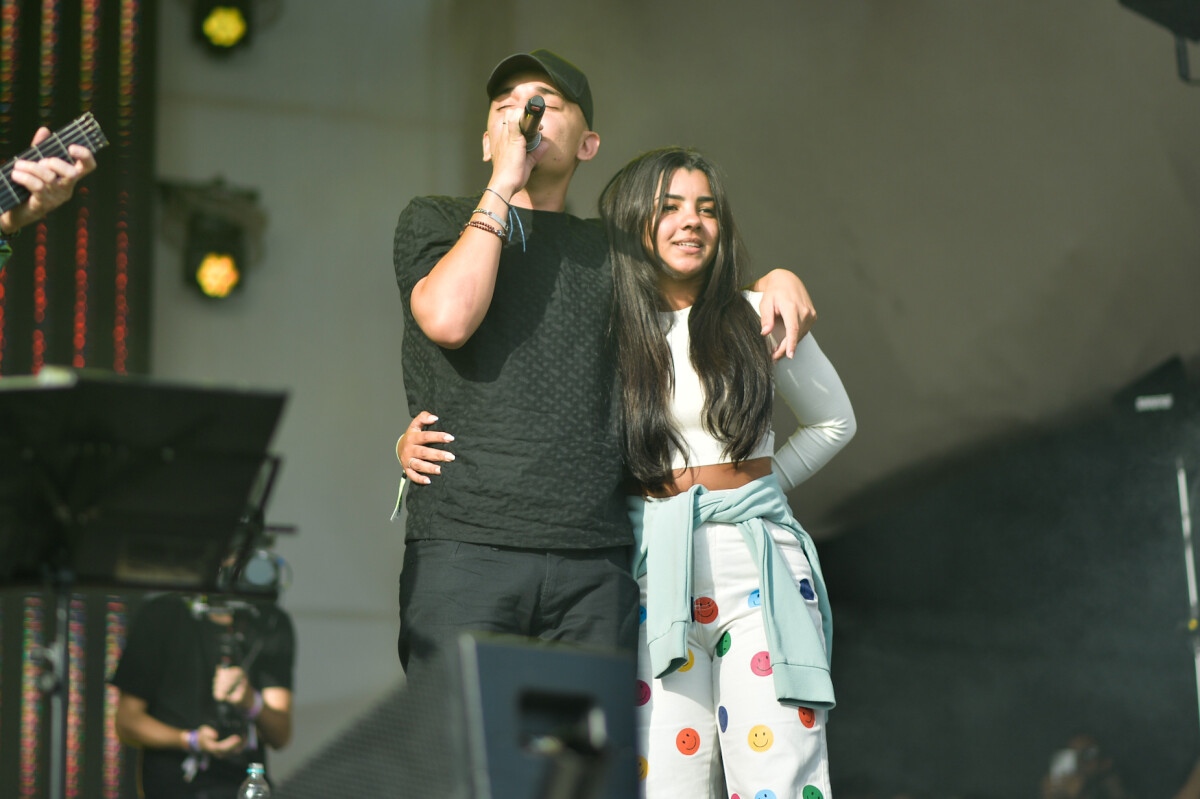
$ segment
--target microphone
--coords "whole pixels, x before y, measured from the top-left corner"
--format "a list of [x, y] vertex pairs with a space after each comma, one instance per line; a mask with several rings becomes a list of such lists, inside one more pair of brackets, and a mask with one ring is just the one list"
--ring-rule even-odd
[[545, 100], [539, 96], [533, 96], [527, 103], [522, 117], [519, 124], [520, 131], [526, 140], [526, 152], [531, 152], [539, 146], [542, 138], [539, 129], [541, 117], [545, 110]]

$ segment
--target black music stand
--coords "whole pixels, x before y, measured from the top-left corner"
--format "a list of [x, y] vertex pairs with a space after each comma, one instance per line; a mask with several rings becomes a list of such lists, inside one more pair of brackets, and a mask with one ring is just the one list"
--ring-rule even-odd
[[286, 400], [285, 394], [182, 386], [139, 378], [47, 367], [36, 377], [5, 378], [0, 384], [0, 584], [40, 584], [55, 596], [54, 647], [43, 655], [42, 691], [51, 695], [50, 798], [65, 797], [65, 753], [68, 682], [67, 614], [71, 589], [81, 585], [215, 591], [222, 561], [240, 545], [249, 547], [242, 530], [247, 519], [259, 518], [279, 460], [265, 454]]

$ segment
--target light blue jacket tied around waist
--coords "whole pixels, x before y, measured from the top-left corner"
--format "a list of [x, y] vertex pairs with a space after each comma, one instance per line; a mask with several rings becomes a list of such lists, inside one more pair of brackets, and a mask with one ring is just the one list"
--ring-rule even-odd
[[[828, 710], [836, 704], [830, 674], [832, 623], [828, 598], [814, 543], [791, 513], [777, 478], [770, 474], [736, 490], [710, 491], [701, 485], [668, 499], [629, 497], [629, 511], [637, 544], [633, 576], [647, 576], [646, 627], [651, 669], [658, 679], [686, 664], [688, 626], [692, 617], [693, 531], [706, 521], [736, 524], [756, 564], [760, 579], [761, 604], [777, 698], [784, 703]], [[793, 532], [809, 561], [824, 633], [825, 648], [813, 626], [806, 604], [763, 520], [770, 521]]]

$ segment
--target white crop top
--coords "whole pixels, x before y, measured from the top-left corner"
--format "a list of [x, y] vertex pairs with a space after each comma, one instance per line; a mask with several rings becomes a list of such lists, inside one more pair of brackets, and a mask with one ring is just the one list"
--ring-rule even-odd
[[[786, 492], [807, 479], [833, 457], [855, 435], [856, 422], [848, 396], [837, 373], [810, 333], [799, 341], [792, 359], [784, 357], [774, 363], [775, 390], [796, 416], [800, 428], [774, 454], [774, 431], [769, 432], [751, 453], [750, 459], [772, 456], [772, 469]], [[702, 423], [704, 400], [702, 385], [690, 362], [688, 324], [690, 308], [660, 314], [674, 363], [675, 391], [671, 408], [677, 428], [688, 452], [676, 452], [672, 466], [677, 470], [687, 467], [731, 462], [723, 453], [723, 445], [705, 430]], [[759, 292], [745, 291], [744, 295], [758, 313], [762, 297]]]

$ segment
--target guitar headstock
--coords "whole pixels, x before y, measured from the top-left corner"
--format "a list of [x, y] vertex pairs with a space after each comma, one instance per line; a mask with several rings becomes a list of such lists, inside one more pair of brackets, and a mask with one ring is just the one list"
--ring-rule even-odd
[[79, 135], [83, 138], [82, 144], [94, 153], [109, 144], [107, 139], [91, 112], [87, 112], [76, 120], [75, 124], [78, 128]]

